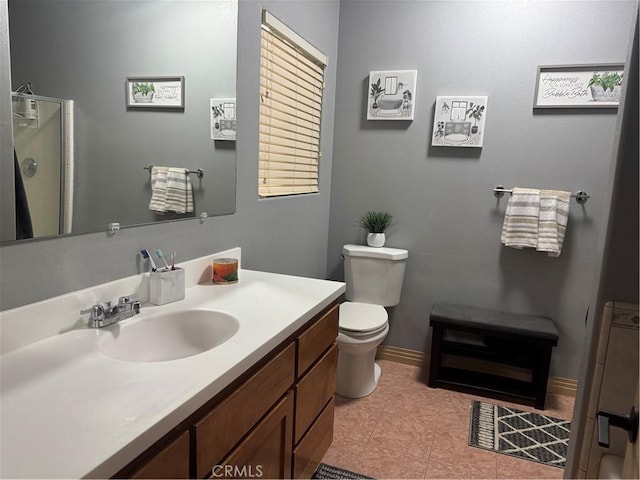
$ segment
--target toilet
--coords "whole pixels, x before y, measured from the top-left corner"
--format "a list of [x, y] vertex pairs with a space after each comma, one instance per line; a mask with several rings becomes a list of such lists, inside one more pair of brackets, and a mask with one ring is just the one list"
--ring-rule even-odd
[[391, 307], [399, 304], [403, 282], [408, 250], [384, 247], [372, 247], [348, 244], [343, 246], [344, 270], [346, 286], [345, 301], [340, 306], [339, 334], [337, 340], [339, 352], [338, 360], [337, 393], [346, 398], [361, 398], [373, 392], [381, 376], [381, 367], [375, 363], [376, 347], [383, 341], [389, 330], [387, 310], [383, 307]]

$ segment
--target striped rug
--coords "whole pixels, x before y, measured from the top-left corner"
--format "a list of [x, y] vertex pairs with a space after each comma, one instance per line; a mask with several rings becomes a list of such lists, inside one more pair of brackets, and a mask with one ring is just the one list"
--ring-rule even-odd
[[485, 402], [473, 401], [471, 412], [469, 440], [469, 445], [528, 460], [560, 468], [565, 466], [570, 429], [569, 421], [535, 413], [500, 406]]

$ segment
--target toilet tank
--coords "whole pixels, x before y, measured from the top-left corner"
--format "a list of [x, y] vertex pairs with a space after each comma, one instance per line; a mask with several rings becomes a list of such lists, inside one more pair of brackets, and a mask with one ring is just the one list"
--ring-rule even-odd
[[383, 306], [394, 306], [399, 304], [403, 282], [408, 250], [384, 247], [371, 247], [360, 245], [344, 245], [343, 249], [345, 281], [346, 285], [346, 299], [349, 301], [375, 304]]

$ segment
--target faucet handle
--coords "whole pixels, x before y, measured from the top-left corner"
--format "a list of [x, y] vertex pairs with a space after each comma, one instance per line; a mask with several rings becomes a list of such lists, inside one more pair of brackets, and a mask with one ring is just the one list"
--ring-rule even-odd
[[135, 294], [131, 294], [129, 295], [120, 297], [118, 301], [118, 306], [130, 305], [132, 311], [136, 314], [140, 312], [141, 303]]
[[91, 314], [90, 319], [93, 320], [99, 320], [103, 318], [104, 318], [105, 311], [105, 307], [101, 304], [96, 304], [89, 308], [80, 311], [81, 314], [85, 314], [89, 313]]

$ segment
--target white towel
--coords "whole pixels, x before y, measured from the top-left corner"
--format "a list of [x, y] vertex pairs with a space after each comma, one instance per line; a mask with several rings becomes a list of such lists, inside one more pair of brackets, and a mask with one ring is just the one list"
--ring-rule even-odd
[[193, 192], [188, 170], [184, 168], [172, 167], [165, 167], [153, 166], [151, 172], [151, 177], [152, 197], [149, 205], [149, 209], [155, 212], [160, 213], [171, 211], [178, 213], [188, 213], [193, 212]]
[[557, 257], [560, 255], [565, 235], [568, 218], [569, 205], [571, 196], [571, 192], [550, 190], [540, 190], [540, 213], [538, 227], [538, 240], [536, 250], [548, 252], [548, 256]]
[[515, 187], [513, 191], [506, 208], [505, 217], [502, 229], [501, 238], [501, 242], [506, 246], [519, 249], [526, 248], [536, 248], [538, 241], [538, 224], [540, 213], [540, 190]]

